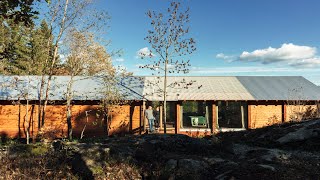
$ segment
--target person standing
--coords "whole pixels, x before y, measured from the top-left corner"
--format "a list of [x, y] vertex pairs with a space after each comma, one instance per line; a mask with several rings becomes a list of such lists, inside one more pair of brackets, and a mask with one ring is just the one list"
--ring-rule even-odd
[[155, 118], [154, 118], [152, 106], [148, 106], [148, 108], [145, 112], [145, 116], [148, 120], [150, 133], [151, 132], [153, 132], [153, 127]]

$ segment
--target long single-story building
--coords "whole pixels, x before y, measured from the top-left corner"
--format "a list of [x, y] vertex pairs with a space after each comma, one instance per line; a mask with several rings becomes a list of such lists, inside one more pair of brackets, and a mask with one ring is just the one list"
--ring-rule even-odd
[[[253, 129], [278, 123], [319, 117], [320, 88], [301, 76], [176, 76], [168, 77], [167, 90], [166, 126], [168, 133], [199, 134], [210, 134], [222, 131]], [[159, 110], [157, 116], [160, 128], [160, 133], [163, 132], [163, 78], [151, 76], [135, 76], [123, 78], [116, 88], [123, 98], [121, 103], [108, 109], [109, 115], [105, 118], [100, 102], [106, 95], [105, 91], [106, 85], [101, 77], [86, 77], [76, 76], [72, 91], [73, 95], [72, 106], [72, 120], [75, 136], [79, 136], [84, 129], [84, 137], [108, 135], [123, 133], [145, 133], [149, 126], [144, 116], [145, 108], [150, 105]], [[25, 128], [30, 125], [32, 137], [40, 136], [49, 137], [63, 137], [67, 136], [66, 111], [66, 91], [70, 76], [53, 76], [51, 89], [49, 93], [49, 102], [43, 127], [38, 130], [38, 110], [41, 76], [0, 76], [0, 132], [1, 136], [18, 137], [25, 137]], [[27, 99], [29, 106], [26, 110]], [[108, 125], [104, 122], [108, 118]], [[26, 115], [28, 110], [28, 118]]]

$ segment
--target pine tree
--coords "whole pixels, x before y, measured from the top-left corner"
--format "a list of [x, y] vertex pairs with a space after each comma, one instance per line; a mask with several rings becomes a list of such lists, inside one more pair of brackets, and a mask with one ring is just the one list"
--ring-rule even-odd
[[30, 41], [30, 36], [31, 28], [25, 26], [21, 23], [15, 23], [11, 20], [5, 21], [7, 22], [2, 21], [0, 29], [3, 45], [2, 43], [0, 53], [2, 69], [1, 67], [1, 74], [15, 74], [19, 75], [24, 74], [28, 74], [27, 71], [29, 65], [31, 48], [29, 43]]
[[34, 66], [30, 69], [30, 74], [35, 75], [42, 75], [42, 73], [47, 74], [47, 70], [48, 64], [52, 59], [53, 53], [52, 55], [53, 49], [52, 41], [49, 41], [49, 43], [48, 43], [48, 39], [53, 39], [51, 31], [48, 26], [47, 21], [43, 20], [40, 25], [41, 26], [37, 28], [32, 31], [30, 44], [31, 46], [31, 59], [30, 63]]
[[[0, 18], [2, 18], [7, 20], [11, 20], [15, 23], [22, 23], [27, 26], [33, 25], [34, 24], [33, 20], [39, 13], [38, 11], [33, 8], [33, 6], [37, 1], [39, 2], [42, 0], [1, 0], [0, 3]], [[51, 0], [45, 0], [49, 5], [50, 1]]]

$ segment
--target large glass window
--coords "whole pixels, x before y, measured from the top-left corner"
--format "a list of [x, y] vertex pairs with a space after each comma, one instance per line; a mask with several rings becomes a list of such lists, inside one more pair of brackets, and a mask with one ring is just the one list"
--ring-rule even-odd
[[203, 101], [183, 101], [181, 105], [182, 118], [181, 123], [181, 128], [209, 128], [209, 117], [210, 119], [212, 113], [210, 112], [212, 111], [211, 104]]
[[245, 128], [247, 123], [247, 103], [238, 101], [237, 102], [231, 101], [233, 102], [223, 101], [218, 101], [218, 127], [221, 128]]

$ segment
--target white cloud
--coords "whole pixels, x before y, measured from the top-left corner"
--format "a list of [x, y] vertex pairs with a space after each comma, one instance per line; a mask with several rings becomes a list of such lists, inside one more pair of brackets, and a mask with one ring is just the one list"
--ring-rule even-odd
[[220, 53], [216, 55], [216, 58], [223, 59], [225, 58], [225, 55], [222, 53]]
[[320, 66], [320, 59], [317, 55], [317, 48], [315, 47], [295, 45], [291, 43], [283, 43], [280, 48], [276, 48], [270, 47], [263, 49], [258, 49], [251, 52], [243, 51], [238, 57], [225, 55], [222, 53], [217, 54], [216, 57], [225, 60], [236, 59], [240, 61], [247, 62], [260, 62], [263, 64], [269, 64], [273, 63], [284, 62], [293, 67], [299, 68], [303, 68], [307, 67], [311, 68], [315, 67]]
[[303, 46], [295, 45], [291, 43], [287, 44], [283, 44], [280, 48], [274, 48], [270, 47], [265, 49], [258, 49], [252, 52], [250, 52], [244, 51], [239, 57], [240, 60], [245, 61], [259, 61], [263, 63], [264, 64], [268, 64], [276, 62], [285, 61], [292, 61], [311, 58], [315, 56], [316, 54], [316, 49], [315, 47]]
[[118, 58], [113, 60], [116, 62], [124, 62], [125, 61], [124, 58]]
[[151, 58], [155, 56], [148, 47], [143, 47], [145, 48], [142, 48], [136, 52], [136, 58], [142, 58], [149, 57]]
[[290, 67], [273, 67], [269, 65], [265, 65], [267, 66], [242, 66], [214, 67], [202, 67], [198, 66], [198, 67], [193, 66], [190, 70], [189, 76], [190, 75], [199, 76], [268, 76], [272, 75], [272, 76], [276, 75], [283, 76], [301, 76], [301, 75], [318, 85], [320, 85], [320, 80], [319, 69], [317, 68], [311, 68], [307, 69]]
[[234, 56], [229, 56], [222, 53], [220, 53], [216, 55], [216, 58], [226, 60], [224, 61], [231, 62], [233, 61], [237, 58]]
[[300, 61], [296, 62], [295, 62], [288, 64], [294, 67], [303, 68], [312, 68], [319, 67], [320, 65], [320, 58], [318, 57], [314, 57], [316, 58], [304, 59]]
[[292, 72], [293, 69], [292, 68], [284, 67], [274, 67], [274, 68], [259, 66], [247, 66], [243, 67], [234, 66], [230, 67], [215, 67], [211, 68], [207, 67], [192, 67], [190, 73], [195, 74], [204, 74], [221, 75], [230, 74], [249, 73], [261, 73], [280, 72]]

